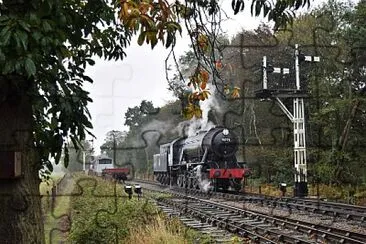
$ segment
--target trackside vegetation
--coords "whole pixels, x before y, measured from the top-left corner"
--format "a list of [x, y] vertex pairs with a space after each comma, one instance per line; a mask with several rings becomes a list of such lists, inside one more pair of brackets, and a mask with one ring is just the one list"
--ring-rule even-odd
[[[64, 240], [65, 234], [58, 229], [63, 229], [62, 223], [65, 221], [65, 218], [61, 220], [57, 217], [68, 215], [69, 209], [70, 198], [67, 193], [72, 190], [72, 184], [65, 184], [61, 189], [57, 187], [63, 179], [63, 174], [54, 174], [47, 181], [43, 181], [40, 185], [40, 192], [41, 196], [43, 220], [45, 233], [45, 243], [59, 243]], [[55, 194], [61, 196], [52, 197], [52, 188], [56, 189]]]
[[129, 199], [123, 190], [122, 185], [95, 177], [80, 175], [75, 177], [76, 182], [70, 204], [70, 213], [72, 225], [68, 237], [68, 242], [75, 243], [157, 243], [210, 243], [213, 241], [208, 237], [185, 227], [176, 219], [169, 219], [149, 200], [145, 198], [139, 200], [136, 198]]

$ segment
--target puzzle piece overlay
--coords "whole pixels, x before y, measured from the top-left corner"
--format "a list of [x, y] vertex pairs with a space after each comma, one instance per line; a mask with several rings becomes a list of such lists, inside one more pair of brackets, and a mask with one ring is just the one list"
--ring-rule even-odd
[[[263, 56], [272, 49], [276, 48], [279, 43], [274, 36], [272, 44], [245, 43], [244, 38], [236, 45], [229, 45], [225, 47], [227, 54], [241, 59], [241, 66], [233, 68], [242, 69], [242, 73], [234, 70], [231, 78], [240, 80], [242, 94], [241, 98], [227, 101], [229, 110], [224, 112], [217, 123], [233, 130], [241, 137], [240, 144], [240, 161], [249, 162], [254, 159], [256, 153], [264, 149], [289, 147], [295, 153], [291, 156], [295, 162], [291, 166], [296, 167], [295, 182], [307, 183], [305, 138], [306, 118], [308, 110], [306, 103], [311, 99], [316, 100], [321, 98], [301, 92], [297, 93], [293, 91], [295, 86], [299, 91], [306, 80], [292, 68], [295, 62], [293, 53], [296, 48], [296, 41], [291, 34], [287, 44], [289, 57], [288, 66], [280, 68], [290, 68], [289, 76], [283, 75], [283, 69], [279, 69], [281, 78], [274, 79], [275, 74], [268, 74], [269, 63], [277, 67], [276, 60], [273, 55], [265, 60]], [[126, 80], [116, 78], [110, 83], [105, 83], [109, 91], [108, 95], [101, 95], [94, 100], [103, 99], [108, 100], [105, 112], [98, 115], [94, 126], [114, 129], [111, 122], [116, 115], [122, 119], [123, 114], [118, 114], [114, 101], [120, 97], [116, 92], [125, 84]], [[150, 127], [142, 132], [135, 145], [115, 149], [120, 153], [128, 155], [141, 153], [148, 147], [158, 148], [166, 131], [173, 128], [167, 127]], [[342, 62], [339, 58], [342, 54], [341, 48], [335, 45], [321, 45], [317, 39], [319, 31], [330, 33], [331, 29], [316, 28], [311, 42], [299, 45], [299, 49], [312, 55], [328, 49], [335, 50], [334, 60]], [[117, 209], [117, 205], [108, 209], [101, 209], [96, 215], [96, 220], [101, 228], [115, 228], [114, 222], [103, 222], [109, 215], [113, 215]], [[266, 103], [269, 118], [276, 118], [276, 123], [272, 124], [270, 119], [256, 116], [256, 110], [260, 105]], [[68, 192], [57, 194], [56, 198], [67, 196], [76, 197], [83, 194], [82, 180], [76, 183], [78, 190], [72, 193]], [[263, 140], [257, 128], [259, 124], [262, 129], [267, 125], [266, 131], [270, 131], [271, 138]], [[116, 192], [112, 195], [95, 195], [95, 197], [110, 198], [115, 202], [121, 200]], [[66, 219], [71, 220], [67, 214], [54, 214], [54, 219]], [[320, 137], [318, 142], [312, 143], [319, 147], [330, 146], [322, 144]], [[51, 231], [67, 232], [70, 228], [65, 228]], [[248, 56], [255, 56], [251, 63], [246, 61]], [[230, 110], [230, 104], [235, 105], [238, 109]], [[256, 72], [256, 74], [245, 76], [240, 75]], [[257, 97], [256, 90], [261, 92], [261, 97]], [[263, 74], [267, 74], [267, 79], [263, 78]], [[303, 67], [299, 67], [300, 73]]]

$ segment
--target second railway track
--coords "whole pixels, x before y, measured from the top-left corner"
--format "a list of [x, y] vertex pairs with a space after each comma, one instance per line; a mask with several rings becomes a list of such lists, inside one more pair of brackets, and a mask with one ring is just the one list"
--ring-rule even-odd
[[[360, 233], [331, 226], [313, 223], [289, 218], [285, 216], [276, 216], [237, 207], [225, 202], [220, 203], [214, 200], [208, 199], [206, 195], [204, 199], [196, 193], [181, 189], [177, 191], [172, 189], [166, 188], [165, 189], [153, 187], [155, 190], [172, 194], [172, 198], [164, 198], [158, 199], [159, 204], [164, 208], [174, 209], [185, 216], [190, 216], [201, 222], [203, 226], [211, 225], [216, 228], [220, 228], [225, 231], [228, 231], [245, 239], [261, 243], [366, 243], [366, 235]], [[146, 185], [146, 189], [151, 188]]]

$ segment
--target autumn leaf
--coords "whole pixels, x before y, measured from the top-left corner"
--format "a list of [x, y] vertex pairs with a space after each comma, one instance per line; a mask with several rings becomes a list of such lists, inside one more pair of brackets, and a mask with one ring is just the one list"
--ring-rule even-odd
[[207, 51], [208, 47], [208, 37], [206, 36], [207, 35], [199, 34], [197, 39], [198, 45], [202, 51], [203, 50], [205, 52]]
[[210, 94], [211, 96], [211, 94], [208, 90], [204, 90], [203, 92], [202, 90], [202, 95], [203, 95], [206, 100]]
[[202, 111], [199, 106], [195, 106], [194, 109], [194, 116], [197, 118], [202, 118]]
[[224, 93], [227, 94], [230, 92], [229, 86], [226, 84], [225, 83], [223, 90]]
[[216, 62], [215, 60], [215, 65], [216, 69], [221, 69], [223, 66], [221, 60], [217, 60]]
[[184, 118], [189, 119], [193, 118], [194, 114], [194, 105], [191, 103], [189, 103], [182, 111], [183, 116]]
[[206, 88], [207, 82], [202, 82], [200, 88], [203, 90]]
[[232, 98], [239, 98], [240, 96], [240, 88], [236, 87], [234, 87], [231, 95]]
[[209, 73], [205, 70], [201, 70], [200, 72], [203, 82], [206, 82], [206, 84], [209, 78]]

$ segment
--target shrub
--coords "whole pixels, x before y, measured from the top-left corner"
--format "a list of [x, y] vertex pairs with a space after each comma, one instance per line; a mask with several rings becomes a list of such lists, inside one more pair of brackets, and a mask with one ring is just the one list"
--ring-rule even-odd
[[[114, 184], [110, 181], [106, 181], [96, 177], [87, 177], [84, 175], [77, 180], [77, 185], [74, 189], [74, 195], [71, 201], [71, 212], [72, 224], [69, 236], [69, 241], [73, 243], [141, 243], [198, 243], [212, 243], [212, 241], [207, 235], [203, 235], [185, 227], [176, 219], [170, 219], [166, 217], [150, 202], [145, 199], [139, 200], [135, 198], [130, 200], [124, 192], [122, 186], [118, 184]], [[156, 194], [159, 195], [169, 196], [163, 194]]]
[[69, 239], [74, 243], [115, 243], [122, 240], [128, 236], [133, 229], [140, 225], [145, 225], [151, 222], [157, 214], [157, 210], [148, 201], [133, 199], [129, 200], [122, 190], [122, 186], [118, 184], [112, 184], [111, 182], [96, 178], [82, 176], [84, 177], [77, 182], [80, 187], [75, 187], [74, 192], [75, 196], [72, 197], [71, 208], [71, 212], [72, 224]]

